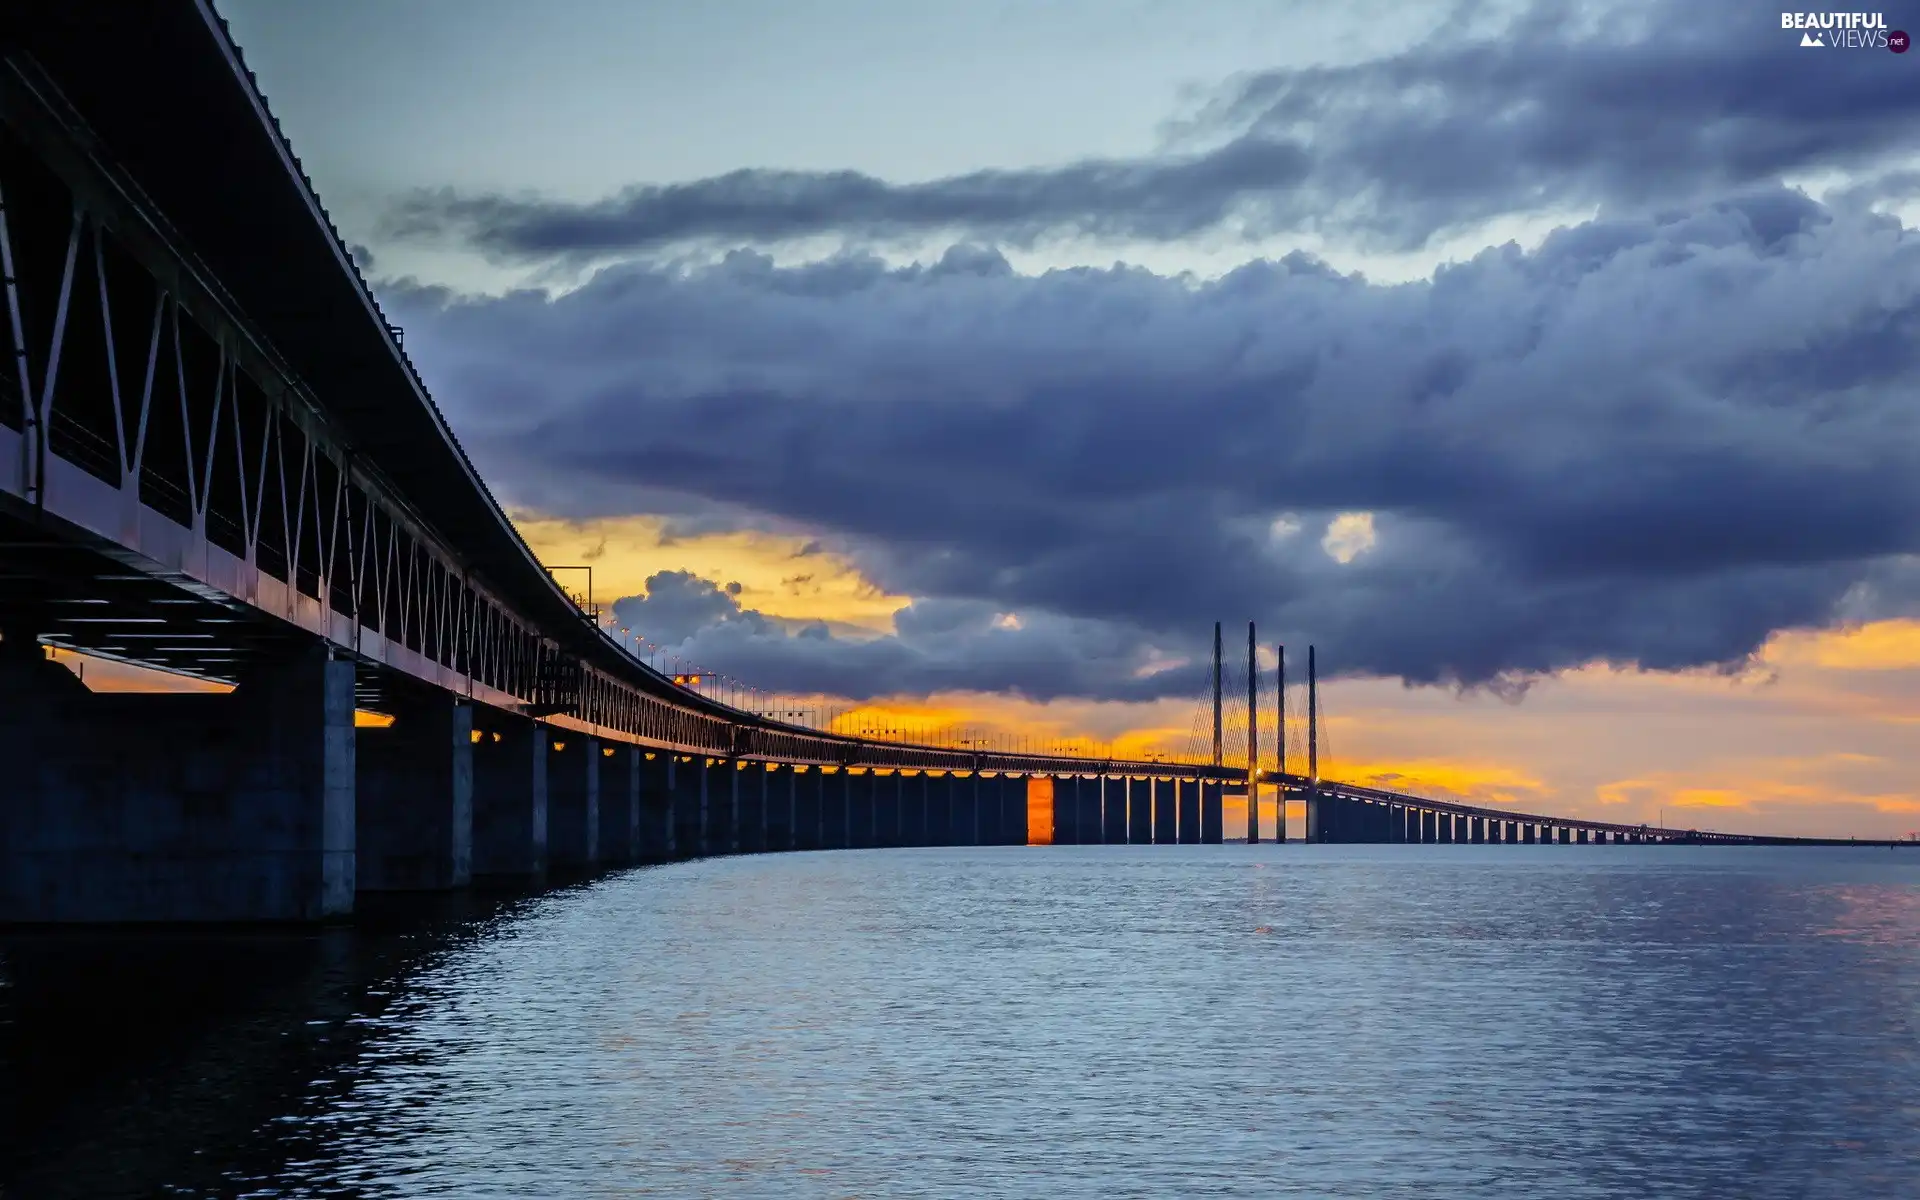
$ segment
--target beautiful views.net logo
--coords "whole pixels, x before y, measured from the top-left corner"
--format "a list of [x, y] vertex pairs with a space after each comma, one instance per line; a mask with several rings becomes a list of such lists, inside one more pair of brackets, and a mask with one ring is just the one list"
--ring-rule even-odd
[[1905, 53], [1911, 41], [1904, 31], [1888, 30], [1883, 13], [1837, 12], [1782, 12], [1782, 29], [1801, 31], [1800, 46], [1817, 48], [1888, 49], [1896, 53]]

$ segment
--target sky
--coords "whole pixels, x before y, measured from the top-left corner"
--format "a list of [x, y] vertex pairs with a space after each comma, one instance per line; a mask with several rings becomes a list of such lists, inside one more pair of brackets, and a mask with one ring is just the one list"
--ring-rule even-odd
[[[1802, 43], [1775, 10], [1723, 0], [1577, 4], [1083, 0], [656, 4], [224, 0], [234, 38], [461, 441], [547, 562], [595, 564], [597, 600], [673, 658], [776, 692], [827, 692], [876, 716], [1179, 754], [1192, 746], [1216, 620], [1237, 660], [1256, 621], [1263, 681], [1316, 646], [1327, 718], [1322, 774], [1535, 811], [1757, 832], [1902, 837], [1920, 816], [1920, 55], [1890, 53], [1877, 29]], [[1883, 13], [1885, 29], [1920, 28], [1917, 7]]]

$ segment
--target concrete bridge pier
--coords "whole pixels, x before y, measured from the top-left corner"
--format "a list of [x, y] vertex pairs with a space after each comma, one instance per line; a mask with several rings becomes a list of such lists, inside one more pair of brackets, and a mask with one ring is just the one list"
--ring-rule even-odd
[[819, 782], [820, 790], [821, 831], [822, 847], [828, 849], [844, 849], [849, 847], [851, 830], [849, 792], [849, 773], [843, 768], [821, 771]]
[[951, 844], [953, 793], [956, 776], [950, 773], [928, 774], [927, 781], [926, 836], [923, 844], [929, 846], [945, 846]]
[[983, 829], [984, 844], [999, 845], [1015, 845], [1015, 809], [1019, 809], [1020, 843], [1025, 841], [1025, 810], [1030, 781], [1025, 775], [1003, 774], [990, 781], [985, 803], [985, 818], [988, 828]]
[[916, 847], [925, 846], [925, 826], [927, 779], [925, 772], [910, 773], [903, 771], [896, 773], [900, 781], [899, 802], [899, 846]]
[[952, 825], [949, 836], [949, 844], [959, 846], [979, 845], [979, 815], [982, 778], [977, 772], [967, 774], [951, 776], [953, 783], [950, 795]]
[[625, 744], [601, 743], [599, 760], [599, 791], [597, 844], [600, 862], [607, 865], [624, 865], [636, 861], [639, 838], [639, 753], [636, 748]]
[[1149, 777], [1148, 784], [1152, 814], [1152, 842], [1157, 845], [1177, 844], [1177, 805], [1175, 791], [1172, 781], [1166, 778]]
[[879, 800], [877, 784], [878, 776], [871, 770], [848, 773], [847, 786], [849, 808], [848, 813], [849, 830], [848, 845], [853, 848], [871, 848], [877, 845], [878, 808]]
[[637, 753], [640, 823], [635, 862], [661, 862], [676, 857], [676, 831], [673, 818], [674, 757], [667, 752]]
[[350, 663], [305, 656], [255, 670], [229, 695], [94, 694], [62, 665], [46, 660], [33, 636], [9, 633], [0, 648], [0, 909], [0, 922], [309, 920], [351, 913], [356, 885], [354, 669]]
[[706, 760], [707, 788], [707, 831], [702, 853], [709, 856], [738, 853], [738, 832], [740, 820], [739, 769], [738, 760], [730, 758], [712, 758]]
[[768, 820], [769, 788], [768, 773], [764, 765], [758, 762], [743, 762], [739, 770], [740, 822], [737, 839], [741, 853], [760, 853], [768, 849]]
[[1128, 845], [1152, 844], [1152, 795], [1150, 781], [1143, 777], [1120, 776], [1126, 798], [1127, 810], [1126, 828]]
[[[1067, 776], [1077, 793], [1076, 814], [1082, 844], [1106, 844], [1114, 834], [1106, 827], [1107, 807], [1104, 797], [1102, 779], [1098, 776]], [[1058, 794], [1059, 780], [1054, 783]]]
[[397, 706], [392, 725], [355, 729], [355, 810], [356, 886], [359, 891], [443, 890], [467, 886], [473, 875], [474, 775], [473, 709], [445, 692], [414, 697]]
[[1183, 779], [1173, 783], [1177, 816], [1177, 842], [1184, 845], [1196, 845], [1201, 843], [1201, 796], [1199, 783], [1195, 780]]
[[1077, 777], [1056, 777], [1052, 781], [1052, 844], [1057, 845], [1072, 845], [1081, 843], [1080, 829], [1082, 808], [1078, 794], [1082, 781]]
[[816, 766], [794, 767], [795, 813], [794, 837], [796, 850], [816, 850], [824, 847], [821, 799], [823, 772]]
[[548, 799], [549, 865], [561, 869], [586, 869], [599, 862], [599, 819], [601, 746], [597, 738], [562, 729], [549, 730]]
[[1096, 786], [1101, 796], [1103, 840], [1104, 844], [1125, 845], [1128, 841], [1127, 779], [1123, 776], [1104, 775], [1096, 778]]
[[1209, 780], [1201, 784], [1200, 813], [1201, 844], [1219, 845], [1223, 843], [1223, 805], [1222, 784], [1217, 780]]
[[880, 795], [878, 844], [889, 849], [905, 846], [905, 823], [907, 796], [907, 778], [904, 771], [896, 768], [882, 777], [878, 784]]
[[952, 843], [961, 846], [974, 846], [980, 844], [980, 811], [985, 780], [977, 771], [956, 777], [954, 799]]
[[473, 875], [481, 877], [538, 877], [548, 868], [548, 729], [533, 720], [488, 708], [477, 708], [472, 716], [479, 736], [473, 747]]
[[671, 799], [674, 836], [674, 857], [681, 859], [700, 857], [706, 853], [708, 794], [708, 775], [704, 759], [696, 757], [676, 755], [670, 757], [668, 779]]
[[791, 766], [779, 764], [768, 764], [763, 772], [764, 818], [764, 845], [768, 851], [789, 851], [795, 849], [794, 835], [797, 815], [797, 803], [796, 774]]

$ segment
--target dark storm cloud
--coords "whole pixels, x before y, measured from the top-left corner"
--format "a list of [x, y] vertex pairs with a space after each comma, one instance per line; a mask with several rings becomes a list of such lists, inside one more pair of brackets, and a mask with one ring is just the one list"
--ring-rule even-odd
[[414, 194], [390, 214], [386, 232], [396, 238], [456, 238], [505, 260], [590, 259], [691, 245], [768, 244], [823, 234], [865, 240], [949, 234], [1023, 245], [1051, 234], [1168, 242], [1220, 227], [1252, 236], [1311, 229], [1381, 248], [1414, 249], [1439, 234], [1507, 214], [1573, 206], [1635, 209], [1806, 172], [1867, 168], [1914, 149], [1920, 97], [1910, 61], [1883, 51], [1804, 51], [1773, 10], [1734, 0], [1624, 3], [1596, 12], [1552, 0], [1495, 33], [1468, 37], [1454, 28], [1398, 55], [1351, 65], [1268, 71], [1234, 81], [1183, 129], [1191, 151], [1032, 170], [987, 170], [921, 183], [894, 184], [862, 173], [743, 170], [694, 182], [637, 186], [595, 204], [439, 191]]
[[[1857, 208], [1826, 209], [1797, 192], [1768, 187], [1644, 216], [1594, 221], [1558, 231], [1533, 253], [1500, 246], [1415, 284], [1376, 286], [1301, 256], [1251, 264], [1204, 286], [1129, 268], [1016, 275], [988, 250], [958, 248], [939, 264], [896, 269], [859, 257], [785, 269], [744, 251], [692, 274], [629, 266], [603, 271], [578, 291], [464, 300], [426, 289], [389, 295], [413, 350], [484, 467], [517, 501], [570, 516], [711, 508], [822, 536], [927, 622], [942, 613], [974, 631], [949, 644], [924, 631], [866, 644], [815, 636], [813, 645], [708, 598], [672, 619], [714, 667], [751, 679], [791, 667], [911, 689], [959, 681], [1099, 695], [1194, 691], [1191, 678], [1137, 675], [1155, 651], [1196, 656], [1212, 619], [1258, 617], [1270, 637], [1317, 641], [1338, 669], [1478, 684], [1605, 659], [1663, 669], [1737, 662], [1777, 629], [1902, 610], [1916, 593], [1902, 557], [1920, 549], [1920, 235]], [[1321, 548], [1335, 514], [1371, 512], [1374, 544], [1350, 535], [1345, 564]], [[991, 623], [1017, 613], [1019, 632]]]
[[1117, 699], [1150, 699], [1169, 692], [1198, 694], [1199, 676], [1193, 671], [1175, 672], [1169, 680], [1148, 674], [1156, 665], [1146, 645], [1122, 625], [1041, 613], [1016, 621], [989, 602], [932, 598], [918, 601], [896, 615], [894, 635], [875, 639], [837, 636], [818, 623], [792, 629], [753, 610], [742, 610], [736, 597], [717, 585], [676, 571], [649, 577], [647, 594], [615, 602], [615, 617], [688, 663], [728, 672], [768, 691], [816, 693], [860, 698], [941, 691], [1005, 691], [1044, 701], [1063, 696], [1097, 695]]

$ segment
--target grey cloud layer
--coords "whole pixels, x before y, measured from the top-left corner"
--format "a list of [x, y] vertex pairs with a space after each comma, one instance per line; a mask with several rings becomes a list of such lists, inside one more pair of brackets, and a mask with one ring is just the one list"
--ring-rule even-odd
[[1913, 152], [1920, 91], [1906, 57], [1854, 50], [1804, 51], [1773, 11], [1732, 0], [1620, 4], [1595, 14], [1553, 0], [1491, 37], [1448, 35], [1395, 56], [1353, 65], [1263, 72], [1228, 86], [1186, 130], [1208, 148], [1135, 160], [1082, 162], [1052, 169], [978, 172], [921, 183], [893, 183], [861, 173], [746, 170], [684, 183], [637, 186], [597, 203], [577, 204], [522, 197], [422, 191], [396, 207], [386, 225], [391, 238], [458, 239], [504, 260], [590, 259], [694, 245], [766, 244], [827, 234], [861, 240], [948, 234], [1020, 245], [1054, 234], [1165, 242], [1224, 227], [1255, 236], [1308, 228], [1387, 249], [1416, 248], [1438, 234], [1507, 214], [1564, 206], [1645, 206], [1827, 169], [1871, 169]]
[[[1017, 686], [1036, 695], [1187, 694], [1190, 679], [1137, 675], [1150, 647], [1195, 654], [1212, 619], [1257, 616], [1272, 636], [1317, 641], [1337, 667], [1430, 682], [1483, 683], [1604, 658], [1666, 669], [1737, 661], [1778, 628], [1901, 610], [1914, 594], [1902, 556], [1920, 550], [1920, 237], [1890, 220], [1774, 187], [1640, 217], [1595, 221], [1557, 232], [1535, 253], [1497, 247], [1418, 284], [1375, 286], [1300, 256], [1249, 265], [1204, 287], [1131, 268], [1017, 275], [991, 250], [957, 248], [937, 265], [898, 269], [858, 256], [785, 270], [744, 251], [692, 275], [623, 265], [571, 293], [462, 300], [427, 288], [392, 292], [416, 354], [484, 467], [516, 500], [570, 514], [716, 506], [832, 536], [886, 589], [924, 598], [912, 612], [953, 622], [872, 644], [799, 637], [718, 606], [685, 634], [704, 662], [750, 679], [801, 670], [842, 680], [853, 694], [939, 685]], [[1318, 546], [1325, 520], [1344, 509], [1374, 512], [1377, 545], [1343, 566]], [[1025, 635], [995, 641], [994, 613], [1020, 612]], [[1302, 528], [1276, 537], [1274, 519], [1291, 512]]]

